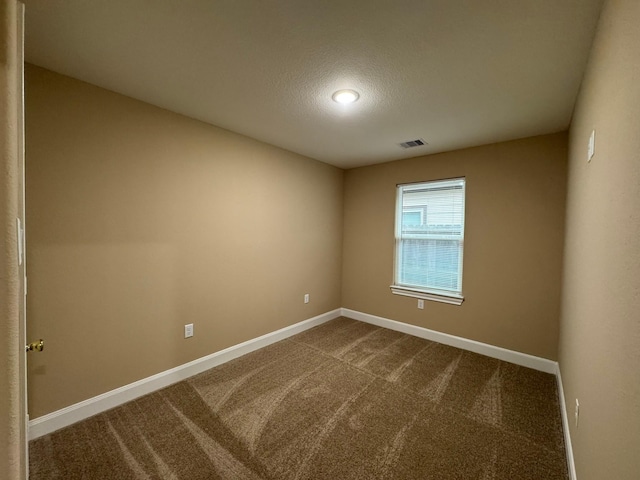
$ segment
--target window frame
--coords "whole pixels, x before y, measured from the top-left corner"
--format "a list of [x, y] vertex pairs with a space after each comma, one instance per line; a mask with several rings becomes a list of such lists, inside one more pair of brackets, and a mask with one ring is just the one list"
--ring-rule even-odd
[[[466, 208], [466, 177], [456, 177], [452, 178], [400, 184], [396, 185], [396, 212], [394, 222], [394, 260], [393, 283], [390, 287], [392, 294], [456, 305], [461, 305], [464, 300], [462, 289], [464, 254], [465, 220]], [[463, 194], [462, 199], [462, 223], [459, 254], [458, 277], [460, 287], [458, 291], [442, 290], [437, 288], [403, 284], [398, 282], [399, 272], [400, 251], [402, 242], [401, 237], [403, 214], [403, 194], [405, 189], [423, 186], [427, 188], [432, 187], [436, 184], [444, 184], [458, 181], [462, 183]]]

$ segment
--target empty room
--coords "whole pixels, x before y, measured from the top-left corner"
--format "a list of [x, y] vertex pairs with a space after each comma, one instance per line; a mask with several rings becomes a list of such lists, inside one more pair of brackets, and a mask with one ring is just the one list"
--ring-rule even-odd
[[3, 480], [86, 479], [312, 479], [637, 480], [640, 476], [640, 6], [639, 0], [430, 0], [313, 2], [240, 0], [1, 0], [2, 150], [0, 301], [0, 476]]

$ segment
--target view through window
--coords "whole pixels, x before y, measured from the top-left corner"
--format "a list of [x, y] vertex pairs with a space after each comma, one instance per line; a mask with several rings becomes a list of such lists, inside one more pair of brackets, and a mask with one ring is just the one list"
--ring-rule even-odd
[[[462, 297], [462, 268], [464, 236], [465, 192], [465, 178], [452, 179], [402, 185], [398, 186], [396, 225], [396, 241], [394, 287], [402, 287], [405, 293], [393, 291], [400, 294], [421, 293], [429, 293], [439, 296]], [[430, 296], [411, 295], [430, 299]]]

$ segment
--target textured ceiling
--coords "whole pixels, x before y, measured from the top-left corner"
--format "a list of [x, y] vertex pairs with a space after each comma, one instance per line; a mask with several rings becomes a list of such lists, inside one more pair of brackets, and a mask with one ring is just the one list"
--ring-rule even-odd
[[[273, 0], [26, 0], [26, 58], [29, 62], [340, 167], [347, 168], [558, 131], [567, 129], [586, 63], [602, 0]], [[347, 107], [331, 101], [333, 91], [351, 87], [360, 93], [360, 101]], [[405, 150], [397, 143], [422, 137], [429, 145]]]

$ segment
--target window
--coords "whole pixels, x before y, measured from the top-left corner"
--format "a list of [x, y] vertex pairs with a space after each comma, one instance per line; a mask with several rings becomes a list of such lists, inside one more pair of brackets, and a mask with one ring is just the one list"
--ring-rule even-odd
[[464, 298], [462, 294], [462, 278], [465, 201], [465, 178], [401, 185], [397, 186], [397, 202], [395, 234], [395, 262], [394, 283], [391, 287], [392, 293], [460, 305]]

